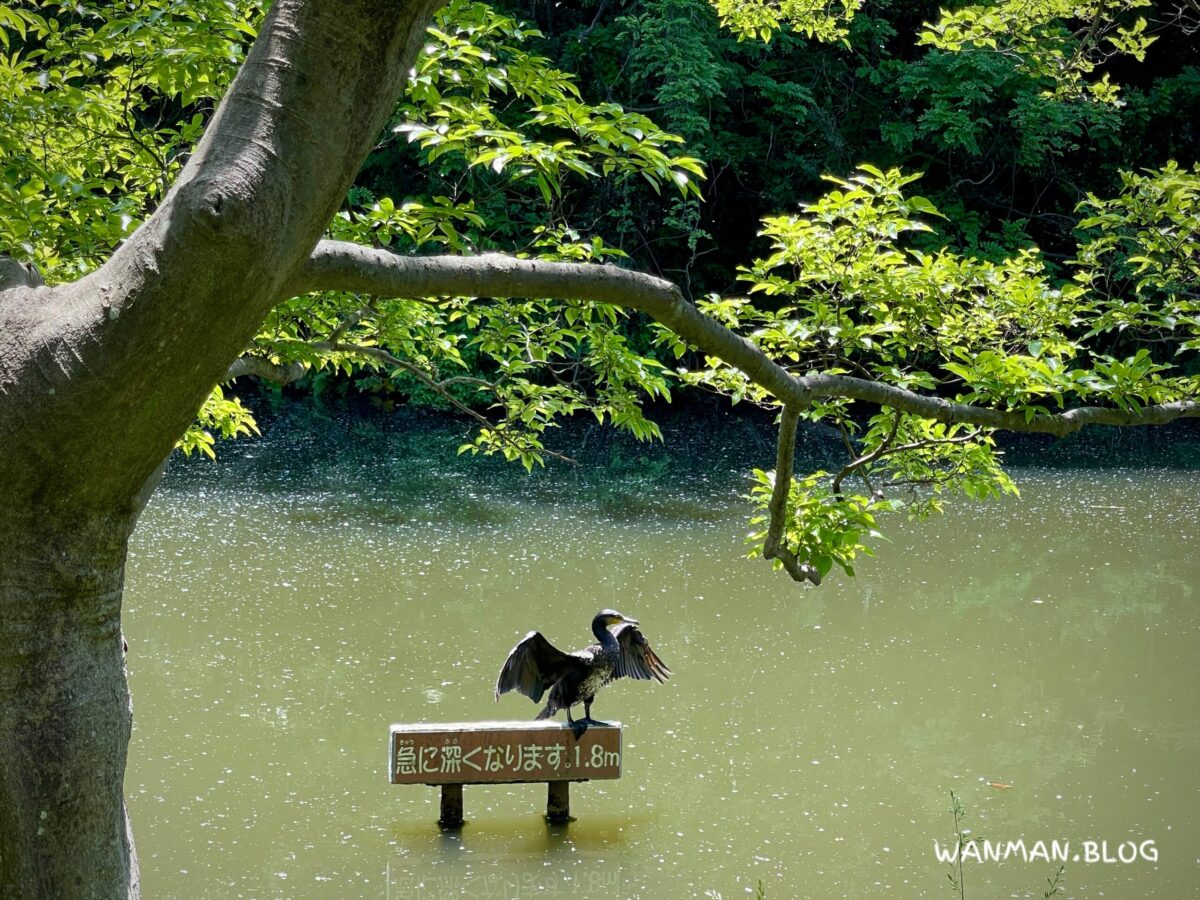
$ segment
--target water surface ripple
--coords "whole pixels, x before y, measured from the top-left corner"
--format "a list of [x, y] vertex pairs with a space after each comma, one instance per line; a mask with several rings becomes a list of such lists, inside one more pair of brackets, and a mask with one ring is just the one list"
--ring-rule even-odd
[[[945, 897], [947, 867], [934, 857], [933, 842], [953, 843], [949, 791], [961, 796], [972, 833], [992, 840], [1059, 841], [1155, 842], [1158, 862], [1066, 864], [1067, 897], [1181, 897], [1200, 893], [1200, 745], [1198, 483], [1195, 473], [1167, 469], [1017, 470], [1022, 498], [983, 506], [960, 505], [928, 523], [887, 522], [891, 540], [851, 578], [806, 591], [743, 555], [745, 485], [728, 470], [667, 465], [643, 478], [633, 468], [582, 486], [571, 473], [525, 481], [482, 468], [417, 460], [397, 470], [384, 442], [371, 458], [256, 468], [254, 450], [224, 466], [176, 466], [143, 516], [130, 558], [126, 616], [136, 724], [127, 783], [147, 897], [742, 897], [761, 881], [767, 897]], [[606, 605], [636, 617], [676, 676], [665, 686], [622, 682], [601, 694], [594, 713], [626, 723], [624, 778], [572, 787], [573, 824], [547, 827], [542, 785], [466, 788], [467, 826], [457, 835], [437, 831], [437, 790], [385, 783], [388, 723], [532, 717], [537, 708], [517, 695], [492, 701], [493, 680], [508, 648], [532, 627], [566, 649], [585, 644], [591, 614]], [[1040, 897], [1056, 864], [1014, 861], [966, 865], [967, 897]]]

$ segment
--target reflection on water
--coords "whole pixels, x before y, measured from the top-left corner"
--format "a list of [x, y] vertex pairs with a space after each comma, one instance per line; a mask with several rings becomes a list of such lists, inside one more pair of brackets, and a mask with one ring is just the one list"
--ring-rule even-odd
[[[387, 439], [352, 459], [320, 459], [259, 444], [225, 465], [176, 468], [143, 517], [130, 563], [126, 614], [136, 727], [127, 782], [147, 897], [731, 897], [752, 894], [760, 879], [769, 897], [941, 897], [947, 881], [932, 844], [953, 840], [948, 791], [962, 796], [973, 832], [1004, 841], [1155, 840], [1158, 863], [1067, 865], [1068, 897], [1188, 897], [1200, 890], [1200, 688], [1194, 675], [1200, 629], [1197, 482], [1190, 472], [1020, 470], [1021, 501], [955, 509], [930, 523], [890, 523], [891, 542], [858, 575], [806, 591], [742, 556], [743, 510], [732, 460], [662, 463], [649, 481], [632, 465], [601, 480], [563, 470], [527, 481], [499, 469], [433, 461]], [[531, 627], [566, 649], [586, 643], [591, 614], [608, 605], [635, 616], [676, 676], [665, 685], [620, 682], [600, 696], [593, 712], [626, 722], [624, 778], [572, 786], [573, 824], [547, 827], [543, 785], [466, 787], [464, 830], [439, 832], [436, 789], [386, 784], [387, 727], [391, 722], [533, 717], [537, 707], [515, 694], [493, 702], [492, 685], [505, 653]], [[1040, 896], [1056, 865], [1011, 861], [966, 867], [968, 896]]]

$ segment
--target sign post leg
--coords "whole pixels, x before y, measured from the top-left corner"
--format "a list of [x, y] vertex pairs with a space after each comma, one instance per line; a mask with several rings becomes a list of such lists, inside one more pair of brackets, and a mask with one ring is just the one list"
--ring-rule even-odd
[[455, 828], [463, 825], [463, 784], [444, 784], [441, 788], [441, 813], [439, 821], [439, 825], [444, 828]]
[[570, 820], [569, 797], [569, 781], [548, 781], [548, 794], [546, 818], [551, 822], [565, 822]]

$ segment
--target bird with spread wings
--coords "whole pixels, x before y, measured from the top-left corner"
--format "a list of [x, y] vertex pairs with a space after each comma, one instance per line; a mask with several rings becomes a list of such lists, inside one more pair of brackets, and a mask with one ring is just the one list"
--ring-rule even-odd
[[[639, 628], [639, 622], [611, 609], [605, 609], [596, 614], [592, 622], [592, 631], [598, 642], [568, 654], [556, 648], [538, 631], [531, 632], [515, 646], [506, 659], [498, 678], [495, 691], [496, 699], [508, 691], [518, 691], [537, 703], [549, 691], [547, 703], [537, 716], [537, 720], [548, 719], [561, 709], [566, 711], [568, 724], [578, 739], [589, 725], [607, 724], [592, 719], [590, 712], [596, 693], [604, 686], [621, 677], [664, 682], [673, 674], [653, 650]], [[571, 706], [584, 704], [584, 719], [576, 720], [571, 717]]]

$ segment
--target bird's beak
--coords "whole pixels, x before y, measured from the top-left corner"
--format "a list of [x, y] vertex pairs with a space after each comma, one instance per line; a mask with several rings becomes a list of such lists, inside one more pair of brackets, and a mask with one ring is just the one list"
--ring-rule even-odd
[[622, 624], [629, 624], [636, 626], [640, 624], [637, 620], [629, 618], [622, 616]]

